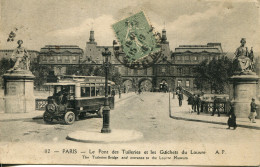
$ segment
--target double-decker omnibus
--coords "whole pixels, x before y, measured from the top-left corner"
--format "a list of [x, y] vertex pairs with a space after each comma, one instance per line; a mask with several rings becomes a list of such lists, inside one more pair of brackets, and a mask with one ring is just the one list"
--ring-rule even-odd
[[[99, 117], [102, 117], [103, 107], [105, 99], [105, 77], [97, 76], [85, 76], [65, 75], [67, 76], [62, 76], [58, 78], [54, 81], [46, 83], [45, 85], [49, 86], [49, 90], [53, 90], [53, 95], [48, 97], [48, 103], [45, 108], [45, 112], [44, 113], [43, 118], [46, 123], [51, 123], [55, 119], [60, 121], [61, 119], [66, 124], [73, 124], [75, 120], [79, 120], [79, 116], [83, 116], [87, 113], [97, 113]], [[112, 85], [114, 85], [114, 82], [108, 80], [108, 96], [110, 108], [114, 110], [114, 96], [111, 95], [112, 90], [111, 89]]]

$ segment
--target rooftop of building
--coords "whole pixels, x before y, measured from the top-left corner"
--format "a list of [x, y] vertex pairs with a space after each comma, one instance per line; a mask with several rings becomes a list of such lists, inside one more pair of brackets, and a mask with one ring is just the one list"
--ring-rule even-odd
[[[13, 52], [15, 50], [13, 49], [1, 49], [0, 52]], [[39, 51], [33, 50], [26, 50], [29, 52], [34, 52], [39, 53]]]
[[222, 46], [221, 48], [221, 43], [207, 43], [207, 45], [179, 45], [179, 47], [175, 48], [175, 53], [192, 52], [201, 52], [218, 53], [223, 53]]
[[79, 46], [75, 45], [45, 45], [45, 47], [41, 48], [40, 51], [41, 55], [43, 53], [54, 52], [52, 53], [57, 53], [57, 54], [66, 52], [79, 54], [83, 54], [83, 49], [79, 48]]
[[79, 48], [79, 46], [75, 45], [45, 45], [44, 49], [45, 47], [50, 48], [58, 48], [56, 47], [63, 48]]

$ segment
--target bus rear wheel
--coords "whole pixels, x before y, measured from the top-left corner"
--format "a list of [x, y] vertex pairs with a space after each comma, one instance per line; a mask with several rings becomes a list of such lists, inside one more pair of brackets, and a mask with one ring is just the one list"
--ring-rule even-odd
[[75, 119], [75, 114], [71, 111], [70, 111], [66, 113], [64, 117], [64, 120], [65, 124], [70, 125], [74, 123]]

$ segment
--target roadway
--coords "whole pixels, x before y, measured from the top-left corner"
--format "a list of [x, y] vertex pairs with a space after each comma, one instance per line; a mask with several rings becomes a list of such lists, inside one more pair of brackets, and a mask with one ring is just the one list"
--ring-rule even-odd
[[[128, 95], [124, 94], [122, 100], [117, 98], [114, 110], [111, 111], [111, 129], [126, 129], [139, 131], [143, 133], [144, 137], [136, 142], [147, 142], [151, 143], [166, 142], [170, 143], [172, 142], [207, 143], [238, 143], [246, 141], [253, 144], [259, 144], [258, 140], [259, 140], [260, 131], [255, 129], [239, 128], [235, 130], [228, 130], [226, 125], [198, 122], [183, 120], [176, 120], [169, 117], [169, 93], [151, 93], [145, 92], [140, 95], [132, 93]], [[4, 118], [5, 114], [2, 114], [0, 121], [1, 132], [0, 133], [0, 138], [1, 142], [11, 141], [18, 142], [32, 141], [43, 142], [73, 142], [66, 139], [67, 134], [74, 131], [97, 129], [101, 129], [102, 125], [102, 119], [98, 118], [94, 115], [90, 115], [83, 120], [78, 121], [71, 125], [64, 125], [57, 122], [53, 124], [46, 124], [40, 119], [32, 119], [32, 117], [19, 117], [15, 114]], [[175, 101], [171, 99], [171, 108], [172, 112], [179, 111], [187, 112], [187, 105], [185, 101], [183, 107], [177, 106]], [[38, 113], [34, 115], [41, 115], [41, 112]]]

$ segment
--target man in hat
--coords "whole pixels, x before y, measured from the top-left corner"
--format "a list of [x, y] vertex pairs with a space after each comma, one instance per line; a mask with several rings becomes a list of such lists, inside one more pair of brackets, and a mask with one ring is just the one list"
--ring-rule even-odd
[[219, 98], [218, 100], [216, 96], [214, 96], [213, 107], [213, 112], [211, 116], [215, 116], [214, 115], [217, 109], [218, 115], [218, 117], [220, 117], [219, 104]]
[[250, 105], [251, 109], [250, 113], [248, 117], [251, 123], [252, 120], [252, 123], [256, 123], [255, 120], [256, 115], [257, 117], [256, 110], [257, 106], [255, 102], [255, 100], [253, 97]]
[[200, 113], [201, 100], [200, 95], [197, 95], [195, 99], [195, 106], [197, 113], [198, 116]]
[[181, 90], [178, 95], [179, 105], [180, 108], [182, 106], [183, 94]]

